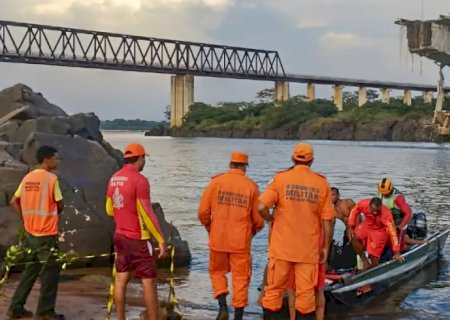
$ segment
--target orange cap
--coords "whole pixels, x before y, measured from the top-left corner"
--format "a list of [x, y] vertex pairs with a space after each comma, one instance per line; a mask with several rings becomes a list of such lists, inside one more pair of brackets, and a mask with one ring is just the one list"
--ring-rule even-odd
[[299, 161], [306, 162], [313, 160], [314, 156], [314, 152], [313, 148], [310, 144], [306, 143], [298, 143], [294, 148], [292, 156], [294, 159]]
[[141, 144], [137, 144], [133, 143], [132, 144], [128, 144], [124, 149], [124, 158], [128, 158], [141, 156], [145, 155], [148, 156], [148, 153], [147, 155], [144, 148]]
[[248, 154], [243, 152], [232, 152], [231, 157], [231, 162], [238, 163], [248, 164]]

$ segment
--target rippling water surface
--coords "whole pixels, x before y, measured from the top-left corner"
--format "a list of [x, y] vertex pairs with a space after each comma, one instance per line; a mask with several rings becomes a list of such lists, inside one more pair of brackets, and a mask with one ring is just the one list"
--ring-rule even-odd
[[[151, 155], [143, 172], [151, 182], [152, 201], [161, 203], [168, 221], [172, 221], [178, 228], [183, 238], [189, 242], [193, 258], [190, 269], [177, 270], [177, 295], [189, 320], [201, 316], [213, 319], [216, 312], [216, 302], [213, 298], [207, 267], [208, 263], [207, 234], [197, 220], [197, 208], [200, 196], [211, 176], [227, 170], [231, 150], [241, 150], [250, 153], [250, 165], [248, 174], [263, 190], [274, 173], [290, 166], [290, 155], [296, 141], [256, 140], [199, 138], [144, 137], [142, 133], [105, 132], [104, 136], [114, 147], [122, 149], [128, 142], [138, 142], [143, 144]], [[342, 197], [357, 200], [374, 195], [378, 178], [385, 176], [391, 177], [398, 188], [403, 191], [414, 211], [422, 211], [428, 214], [429, 229], [436, 230], [450, 227], [449, 211], [450, 199], [450, 145], [441, 145], [430, 143], [346, 142], [311, 141], [317, 154], [313, 169], [326, 175], [331, 185], [340, 187]], [[329, 317], [335, 319], [450, 319], [450, 267], [447, 261], [450, 257], [450, 246], [447, 246], [442, 259], [417, 275], [406, 283], [366, 306]], [[266, 262], [267, 228], [254, 238], [252, 247], [253, 261], [253, 273], [250, 291], [249, 319], [259, 319], [261, 311], [256, 302], [258, 295], [258, 288]]]

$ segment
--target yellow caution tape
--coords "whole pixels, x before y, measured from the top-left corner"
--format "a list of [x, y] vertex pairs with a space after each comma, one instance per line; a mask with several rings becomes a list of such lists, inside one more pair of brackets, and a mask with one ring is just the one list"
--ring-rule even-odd
[[[167, 300], [167, 304], [164, 304], [169, 315], [175, 315], [174, 319], [178, 319], [180, 320], [184, 319], [184, 316], [180, 309], [178, 301], [176, 297], [175, 290], [174, 282], [175, 260], [175, 247], [169, 245], [168, 249], [172, 251], [170, 255], [171, 259], [170, 268], [169, 291], [169, 295]], [[110, 320], [111, 315], [112, 311], [114, 291], [114, 284], [116, 271], [116, 267], [114, 262], [111, 282], [110, 286], [107, 310], [106, 320]]]
[[181, 311], [175, 292], [174, 278], [175, 264], [174, 265], [175, 257], [175, 247], [171, 247], [171, 261], [170, 270], [169, 289], [169, 293], [168, 302], [170, 310], [167, 311], [171, 312], [175, 312], [177, 319], [183, 319], [184, 317], [183, 313]]
[[[49, 261], [40, 261], [20, 262], [26, 254], [28, 254], [32, 251], [28, 248], [22, 248], [22, 242], [19, 242], [19, 245], [14, 245], [8, 248], [2, 266], [0, 273], [0, 289], [7, 281], [12, 267], [30, 264], [34, 263], [47, 264]], [[168, 249], [171, 250], [170, 276], [169, 283], [169, 296], [168, 296], [166, 308], [169, 314], [174, 313], [177, 319], [183, 319], [184, 315], [181, 311], [175, 292], [174, 276], [175, 266], [175, 246], [168, 246]], [[67, 266], [76, 261], [89, 259], [110, 257], [116, 253], [110, 253], [95, 255], [80, 256], [68, 253], [64, 253], [55, 248], [51, 249], [51, 251], [56, 258], [56, 261], [61, 264], [63, 270], [67, 269]], [[109, 290], [109, 295], [107, 307], [107, 313], [106, 320], [110, 320], [112, 311], [114, 291], [114, 286], [116, 271], [116, 266], [114, 261], [112, 273], [112, 278]], [[50, 254], [49, 259], [53, 256]]]
[[116, 259], [115, 257], [112, 272], [112, 277], [110, 286], [109, 290], [109, 294], [107, 308], [107, 313], [106, 320], [110, 320], [111, 318], [112, 309], [114, 301], [113, 299], [114, 297], [115, 280], [116, 270]]

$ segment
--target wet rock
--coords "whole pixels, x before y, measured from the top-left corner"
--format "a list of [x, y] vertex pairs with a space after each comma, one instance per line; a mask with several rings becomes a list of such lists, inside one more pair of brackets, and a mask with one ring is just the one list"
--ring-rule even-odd
[[[160, 223], [161, 228], [165, 238], [168, 245], [174, 246], [175, 250], [175, 266], [184, 266], [189, 265], [191, 258], [190, 250], [187, 241], [182, 240], [181, 235], [173, 224], [167, 222], [164, 215], [163, 209], [159, 203], [152, 203], [154, 211], [157, 216]], [[164, 262], [166, 265], [170, 265], [170, 254], [168, 254]]]

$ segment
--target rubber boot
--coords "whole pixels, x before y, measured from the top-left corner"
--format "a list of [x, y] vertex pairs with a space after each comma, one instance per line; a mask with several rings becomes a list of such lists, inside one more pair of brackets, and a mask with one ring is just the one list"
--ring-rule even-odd
[[242, 307], [240, 308], [235, 308], [234, 313], [234, 320], [243, 320], [244, 310], [244, 308]]
[[296, 310], [296, 316], [295, 320], [314, 320], [315, 318], [315, 313], [313, 312], [307, 314], [303, 314]]
[[221, 295], [217, 298], [219, 305], [219, 313], [216, 319], [217, 320], [227, 320], [229, 319], [228, 308], [227, 309], [226, 295]]
[[272, 315], [271, 317], [272, 312], [270, 310], [266, 309], [263, 308], [263, 320], [272, 320]]
[[263, 319], [266, 320], [282, 320], [280, 312], [273, 311], [263, 308]]

